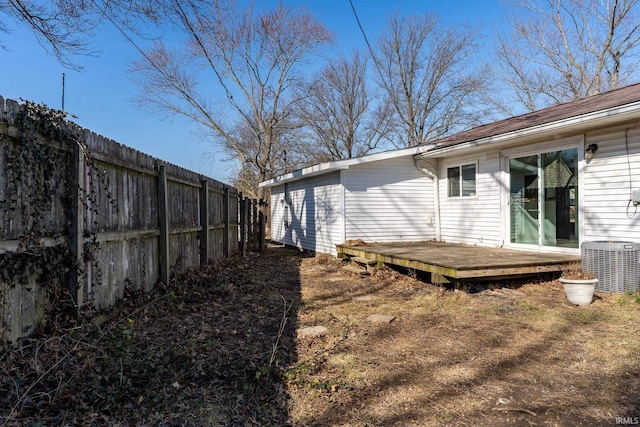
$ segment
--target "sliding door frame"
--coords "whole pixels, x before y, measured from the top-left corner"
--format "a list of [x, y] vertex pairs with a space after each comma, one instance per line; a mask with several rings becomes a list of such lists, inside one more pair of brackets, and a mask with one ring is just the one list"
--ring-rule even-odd
[[[516, 249], [536, 250], [540, 251], [577, 254], [580, 252], [579, 246], [584, 239], [584, 219], [583, 198], [582, 194], [584, 186], [584, 135], [569, 137], [552, 141], [512, 148], [501, 151], [500, 155], [501, 171], [501, 203], [502, 231], [504, 246]], [[578, 221], [578, 248], [569, 248], [554, 246], [542, 246], [540, 236], [537, 244], [511, 243], [511, 179], [509, 161], [511, 159], [551, 152], [562, 151], [569, 149], [577, 149], [578, 186], [575, 216]], [[541, 199], [543, 195], [539, 193], [537, 198]], [[543, 228], [539, 225], [539, 231]], [[541, 216], [539, 211], [539, 220]]]

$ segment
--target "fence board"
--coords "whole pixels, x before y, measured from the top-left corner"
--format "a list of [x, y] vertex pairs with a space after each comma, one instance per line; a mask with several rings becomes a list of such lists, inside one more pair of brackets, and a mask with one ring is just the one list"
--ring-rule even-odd
[[46, 291], [40, 286], [38, 286], [36, 278], [32, 277], [27, 283], [15, 283], [9, 286], [3, 282], [0, 294], [0, 313], [4, 326], [0, 327], [0, 338], [5, 342], [13, 342], [16, 335], [23, 336], [28, 336], [34, 332], [39, 324], [44, 320], [45, 314], [44, 308], [46, 300]]
[[166, 284], [169, 284], [170, 271], [169, 269], [170, 261], [169, 246], [170, 248], [169, 225], [169, 208], [166, 170], [164, 165], [159, 166], [158, 185], [158, 202], [159, 218], [160, 234], [159, 249], [160, 253], [159, 264], [160, 275], [159, 280]]
[[187, 269], [199, 266], [200, 264], [200, 255], [199, 238], [200, 230], [193, 232], [184, 232], [172, 234], [171, 233], [169, 241], [170, 263], [171, 272], [175, 274], [184, 273]]
[[209, 219], [209, 185], [208, 180], [201, 180], [201, 187], [199, 195], [199, 201], [200, 205], [199, 207], [200, 223], [202, 228], [201, 232], [200, 251], [200, 261], [202, 265], [210, 261], [210, 256], [209, 227], [210, 224]]
[[[76, 143], [73, 147], [73, 182], [70, 193], [71, 198], [70, 202], [71, 218], [69, 230], [69, 247], [72, 257], [73, 264], [80, 266], [83, 261], [84, 237], [84, 207], [85, 203], [84, 190], [84, 184], [85, 168], [80, 146]], [[73, 268], [68, 272], [67, 284], [69, 291], [76, 306], [83, 306], [84, 298], [83, 287], [80, 285], [81, 277], [79, 269]]]

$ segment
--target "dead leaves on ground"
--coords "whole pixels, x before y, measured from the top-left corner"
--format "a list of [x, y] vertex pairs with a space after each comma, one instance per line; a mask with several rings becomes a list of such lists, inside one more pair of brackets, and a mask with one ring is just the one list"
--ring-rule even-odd
[[299, 306], [298, 257], [288, 258], [280, 265], [268, 257], [255, 254], [245, 259], [236, 258], [200, 271], [188, 273], [169, 286], [147, 295], [130, 295], [106, 319], [96, 323], [68, 321], [20, 343], [0, 356], [0, 425], [149, 425], [172, 426], [285, 424], [287, 417], [287, 393], [280, 380], [286, 367], [294, 358], [295, 321], [288, 322], [280, 329], [283, 317], [283, 297], [290, 306]]

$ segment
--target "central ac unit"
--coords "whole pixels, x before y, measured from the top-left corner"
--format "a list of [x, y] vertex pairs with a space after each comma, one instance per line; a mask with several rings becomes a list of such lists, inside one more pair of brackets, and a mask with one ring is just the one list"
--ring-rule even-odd
[[605, 292], [622, 293], [626, 291], [637, 292], [640, 288], [640, 243], [609, 241], [582, 242], [582, 270], [591, 272], [597, 277], [599, 282], [596, 286], [596, 291]]

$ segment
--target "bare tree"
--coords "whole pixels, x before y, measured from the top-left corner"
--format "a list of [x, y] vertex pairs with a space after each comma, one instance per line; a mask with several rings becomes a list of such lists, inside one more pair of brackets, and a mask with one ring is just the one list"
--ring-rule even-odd
[[474, 73], [472, 59], [476, 48], [474, 32], [464, 27], [452, 26], [442, 27], [435, 16], [428, 14], [408, 16], [396, 14], [388, 19], [387, 25], [378, 41], [378, 51], [375, 58], [380, 75], [379, 81], [387, 96], [388, 102], [394, 109], [397, 122], [397, 146], [413, 146], [478, 123], [480, 111], [478, 107], [485, 83], [480, 71]]
[[[293, 113], [300, 100], [294, 96], [294, 88], [301, 84], [300, 68], [310, 56], [332, 40], [333, 36], [308, 13], [301, 9], [294, 10], [280, 3], [272, 9], [257, 11], [252, 4], [240, 9], [236, 1], [215, 0], [211, 2], [185, 1], [174, 0], [172, 4], [175, 21], [187, 35], [187, 45], [173, 50], [158, 41], [133, 67], [140, 80], [140, 101], [152, 109], [183, 116], [202, 126], [225, 151], [236, 158], [243, 173], [256, 172], [255, 182], [263, 181], [282, 171], [277, 165], [277, 159], [288, 147], [292, 134], [297, 128]], [[264, 190], [253, 188], [253, 192], [261, 198], [264, 194]]]
[[232, 147], [228, 142], [222, 141], [223, 149], [227, 160], [238, 165], [232, 178], [232, 184], [250, 198], [266, 199], [267, 194], [259, 191], [258, 184], [262, 181], [304, 165], [304, 160], [298, 156], [297, 144], [299, 140], [298, 136], [301, 126], [291, 113], [288, 117], [281, 117], [278, 123], [272, 123], [270, 151], [272, 155], [266, 156], [268, 150], [265, 144], [265, 139], [256, 138], [256, 124], [251, 125], [247, 122], [242, 120], [230, 123], [229, 134], [233, 136], [234, 142]]
[[504, 105], [504, 111], [511, 112], [513, 105], [531, 111], [551, 105], [582, 98], [618, 87], [638, 78], [640, 29], [640, 19], [639, 0], [517, 0], [516, 7], [507, 20], [511, 30], [509, 34], [499, 36], [497, 46], [498, 63], [500, 67], [500, 78], [512, 92], [510, 101], [512, 105]]
[[9, 33], [9, 26], [6, 22], [7, 17], [12, 20], [24, 25], [31, 29], [41, 45], [54, 54], [63, 65], [70, 66], [69, 56], [90, 51], [85, 36], [92, 33], [96, 23], [96, 16], [88, 13], [89, 5], [84, 2], [40, 2], [28, 0], [1, 0], [0, 5], [0, 16], [4, 15], [6, 19], [0, 20], [0, 31]]
[[84, 54], [96, 54], [90, 44], [90, 37], [106, 22], [110, 22], [129, 37], [140, 35], [139, 26], [151, 23], [157, 23], [165, 16], [164, 11], [165, 4], [163, 0], [56, 0], [52, 1], [30, 0], [0, 0], [0, 32], [9, 33], [11, 28], [9, 20], [30, 29], [44, 49], [54, 55], [62, 65], [71, 68], [81, 68], [74, 63], [73, 56]]
[[367, 59], [355, 50], [349, 59], [341, 55], [324, 69], [311, 85], [301, 111], [304, 122], [310, 130], [310, 140], [314, 147], [309, 150], [312, 160], [319, 162], [363, 156], [385, 144], [390, 131], [390, 109], [384, 104], [373, 105], [371, 91], [367, 82]]

